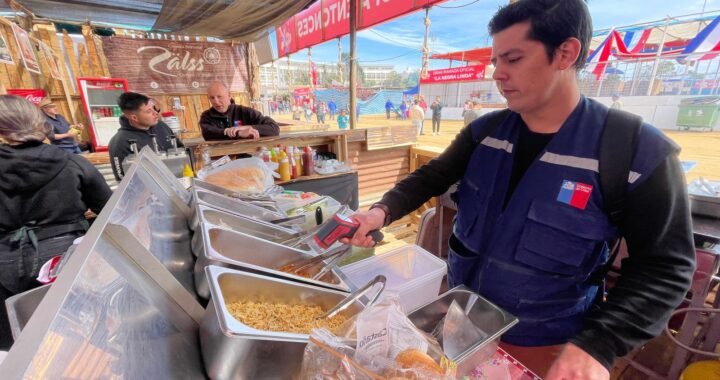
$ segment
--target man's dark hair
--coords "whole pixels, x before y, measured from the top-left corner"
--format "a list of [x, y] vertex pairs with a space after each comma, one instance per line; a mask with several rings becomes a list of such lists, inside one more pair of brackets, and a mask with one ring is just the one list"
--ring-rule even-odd
[[529, 39], [541, 42], [545, 47], [546, 52], [550, 61], [554, 60], [554, 54], [557, 48], [569, 38], [577, 38], [581, 43], [580, 53], [574, 65], [579, 72], [585, 65], [592, 36], [592, 21], [585, 0], [521, 0], [503, 7], [492, 18], [488, 27], [490, 35], [494, 35], [518, 23], [526, 22], [530, 23]]
[[120, 95], [118, 99], [118, 104], [121, 110], [125, 112], [130, 112], [137, 111], [140, 107], [145, 105], [149, 103], [150, 98], [142, 94], [131, 92], [127, 92]]

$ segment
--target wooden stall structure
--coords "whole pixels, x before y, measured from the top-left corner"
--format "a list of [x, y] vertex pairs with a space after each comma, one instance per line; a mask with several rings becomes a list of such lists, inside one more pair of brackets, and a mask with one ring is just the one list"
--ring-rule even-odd
[[[0, 18], [0, 33], [6, 42], [9, 53], [15, 64], [0, 63], [0, 93], [5, 93], [9, 89], [43, 89], [52, 100], [58, 105], [60, 113], [73, 123], [81, 123], [87, 126], [89, 121], [83, 109], [79, 93], [74, 84], [77, 77], [112, 77], [103, 48], [103, 39], [94, 33], [92, 23], [82, 24], [82, 39], [74, 38], [65, 30], [58, 31], [53, 21], [35, 20], [28, 17], [16, 17], [16, 20]], [[200, 136], [198, 122], [201, 113], [211, 107], [203, 89], [199, 91], [192, 93], [154, 93], [150, 92], [146, 94], [157, 100], [163, 111], [172, 110], [180, 120], [181, 130], [187, 131], [180, 138]], [[12, 24], [18, 25], [28, 31], [41, 67], [40, 74], [33, 73], [24, 66], [19, 47], [15, 41]], [[207, 41], [205, 37], [153, 33], [124, 29], [114, 29], [116, 35], [128, 38], [167, 41]], [[230, 94], [237, 104], [250, 106], [250, 95], [248, 91], [235, 91]], [[59, 68], [60, 78], [53, 78], [44, 52], [51, 52]], [[176, 97], [184, 109], [174, 111]], [[83, 140], [89, 140], [87, 134]], [[223, 42], [216, 42], [220, 44], [230, 44]]]
[[[89, 22], [81, 26], [82, 37], [69, 34], [67, 30], [58, 30], [53, 22], [25, 17], [17, 17], [13, 20], [0, 17], [0, 33], [7, 43], [9, 52], [15, 64], [0, 64], [0, 94], [9, 89], [43, 88], [49, 97], [58, 105], [60, 113], [73, 123], [81, 123], [87, 126], [89, 121], [74, 83], [77, 77], [113, 77], [103, 46], [103, 39], [94, 32], [93, 25]], [[411, 169], [410, 150], [416, 142], [415, 129], [409, 125], [388, 126], [339, 132], [328, 131], [327, 127], [310, 123], [299, 123], [295, 125], [281, 125], [281, 139], [300, 139], [289, 145], [331, 145], [330, 151], [336, 152], [341, 160], [347, 161], [358, 173], [359, 181], [360, 208], [365, 209], [381, 198], [384, 193], [409, 174]], [[185, 141], [202, 141], [198, 123], [201, 113], [211, 107], [203, 89], [195, 92], [162, 93], [145, 92], [160, 104], [163, 111], [174, 111], [180, 122], [181, 139]], [[12, 23], [18, 24], [27, 31], [34, 43], [41, 69], [39, 74], [28, 71], [25, 67], [13, 34]], [[204, 37], [170, 34], [151, 33], [127, 29], [113, 29], [116, 36], [134, 39], [185, 42], [197, 42], [208, 41]], [[413, 218], [407, 217], [393, 224], [389, 230], [400, 240], [414, 234]], [[231, 96], [237, 104], [251, 106], [250, 84], [254, 78], [248, 77], [246, 91], [231, 91]], [[251, 151], [259, 144], [236, 145], [230, 150], [222, 144], [210, 143], [218, 156], [237, 149]], [[42, 51], [50, 51], [59, 67], [59, 78], [53, 78]], [[87, 156], [95, 164], [109, 163], [109, 158], [105, 152]], [[182, 109], [176, 109], [178, 99]], [[41, 43], [48, 49], [38, 48]], [[89, 140], [89, 136], [85, 135], [84, 140]]]

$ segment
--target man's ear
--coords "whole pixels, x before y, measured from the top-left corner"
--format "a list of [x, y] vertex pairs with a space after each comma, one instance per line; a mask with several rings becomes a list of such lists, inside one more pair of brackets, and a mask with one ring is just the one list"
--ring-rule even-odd
[[565, 70], [569, 68], [573, 67], [579, 56], [581, 49], [581, 43], [578, 39], [573, 37], [568, 39], [564, 42], [556, 49], [555, 54], [555, 60], [558, 66], [561, 70]]

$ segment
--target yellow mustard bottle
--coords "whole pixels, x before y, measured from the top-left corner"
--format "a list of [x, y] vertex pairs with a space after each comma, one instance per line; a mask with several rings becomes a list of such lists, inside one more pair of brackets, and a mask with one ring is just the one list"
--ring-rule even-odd
[[185, 164], [183, 169], [182, 176], [185, 177], [194, 177], [194, 173], [192, 169], [189, 164]]
[[279, 166], [278, 173], [279, 171], [281, 181], [289, 181], [291, 178], [291, 174], [290, 163], [286, 153], [282, 150], [279, 157]]

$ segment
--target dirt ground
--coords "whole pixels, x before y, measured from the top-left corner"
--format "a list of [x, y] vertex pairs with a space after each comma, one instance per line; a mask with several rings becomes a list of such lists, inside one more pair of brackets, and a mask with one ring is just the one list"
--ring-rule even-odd
[[[707, 179], [720, 180], [720, 131], [708, 132], [669, 130], [662, 130], [666, 135], [681, 147], [680, 159], [684, 161], [696, 161], [698, 165], [687, 174], [688, 182], [701, 176]], [[430, 120], [425, 120], [425, 134], [419, 137], [419, 146], [428, 146], [443, 149], [448, 146], [462, 127], [463, 122], [459, 120], [441, 120], [441, 135], [433, 136], [429, 133], [432, 129]], [[410, 124], [409, 120], [386, 119], [385, 115], [361, 115], [359, 122], [359, 128], [367, 128], [403, 124]], [[291, 121], [290, 115], [273, 115], [278, 121]], [[326, 116], [326, 123], [332, 128], [337, 128], [337, 123]]]

